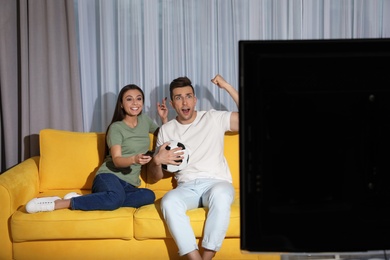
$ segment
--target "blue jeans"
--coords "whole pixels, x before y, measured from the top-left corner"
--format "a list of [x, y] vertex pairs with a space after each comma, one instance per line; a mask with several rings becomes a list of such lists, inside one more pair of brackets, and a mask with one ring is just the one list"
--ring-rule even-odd
[[95, 176], [94, 181], [93, 179], [92, 193], [77, 197], [71, 198], [71, 209], [76, 210], [83, 210], [87, 211], [92, 210], [114, 210], [120, 207], [132, 207], [137, 208], [145, 205], [154, 203], [155, 197], [154, 192], [148, 189], [136, 187], [120, 179], [112, 173], [103, 173]]
[[213, 179], [198, 179], [185, 183], [179, 184], [178, 187], [165, 194], [161, 202], [161, 209], [169, 230], [179, 249], [179, 255], [181, 256], [198, 249], [195, 237], [188, 217], [186, 211], [192, 209], [202, 207], [208, 208], [207, 218], [205, 223], [203, 240], [202, 241], [202, 247], [214, 251], [219, 251], [229, 225], [230, 217], [231, 205], [233, 201], [235, 192], [232, 184], [226, 181]]

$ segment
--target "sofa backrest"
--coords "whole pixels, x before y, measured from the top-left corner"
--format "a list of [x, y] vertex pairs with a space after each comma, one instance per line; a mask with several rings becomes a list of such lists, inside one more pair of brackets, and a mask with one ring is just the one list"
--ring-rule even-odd
[[93, 179], [98, 168], [102, 163], [104, 159], [105, 147], [105, 133], [87, 132], [78, 132], [50, 129], [44, 129], [40, 131], [40, 161], [39, 165], [40, 185], [40, 191], [66, 189], [91, 189]]
[[[52, 190], [71, 189], [82, 189], [89, 190], [91, 189], [94, 176], [99, 167], [103, 162], [105, 155], [105, 133], [97, 132], [78, 132], [62, 130], [48, 129], [44, 129], [40, 131], [40, 164], [39, 168], [40, 180], [40, 191]], [[225, 133], [225, 148], [224, 152], [232, 174], [233, 184], [236, 190], [239, 190], [239, 133]], [[156, 197], [159, 198], [168, 191], [176, 186], [176, 182], [172, 175], [168, 175], [162, 180], [156, 183], [152, 184], [148, 181], [147, 168], [144, 167], [141, 174], [141, 187], [146, 187], [151, 189], [156, 192]], [[150, 149], [154, 151], [156, 138], [153, 134], [148, 134], [151, 139]]]

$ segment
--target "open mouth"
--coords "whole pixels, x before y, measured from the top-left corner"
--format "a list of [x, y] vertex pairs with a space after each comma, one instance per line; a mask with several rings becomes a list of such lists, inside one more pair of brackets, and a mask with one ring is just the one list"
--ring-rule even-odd
[[182, 109], [183, 114], [187, 114], [185, 115], [189, 114], [190, 110], [191, 109]]

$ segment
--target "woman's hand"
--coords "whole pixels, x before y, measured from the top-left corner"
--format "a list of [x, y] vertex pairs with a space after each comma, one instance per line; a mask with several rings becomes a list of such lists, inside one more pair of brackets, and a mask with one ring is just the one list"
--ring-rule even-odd
[[143, 154], [137, 154], [135, 157], [135, 162], [139, 164], [144, 165], [148, 163], [152, 158], [152, 156]]

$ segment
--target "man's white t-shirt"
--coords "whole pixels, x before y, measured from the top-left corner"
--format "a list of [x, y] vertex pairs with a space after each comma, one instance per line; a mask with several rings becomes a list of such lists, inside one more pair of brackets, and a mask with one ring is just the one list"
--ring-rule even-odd
[[197, 111], [197, 116], [193, 123], [185, 125], [181, 124], [175, 119], [171, 120], [160, 127], [156, 145], [159, 147], [164, 143], [172, 140], [176, 140], [183, 143], [189, 151], [189, 159], [187, 167], [179, 172], [175, 173], [175, 177], [179, 183], [185, 182], [200, 178], [209, 178], [225, 180], [232, 183], [231, 173], [224, 155], [224, 136], [226, 131], [230, 131], [230, 123], [231, 111], [218, 111], [213, 109], [208, 111]]

